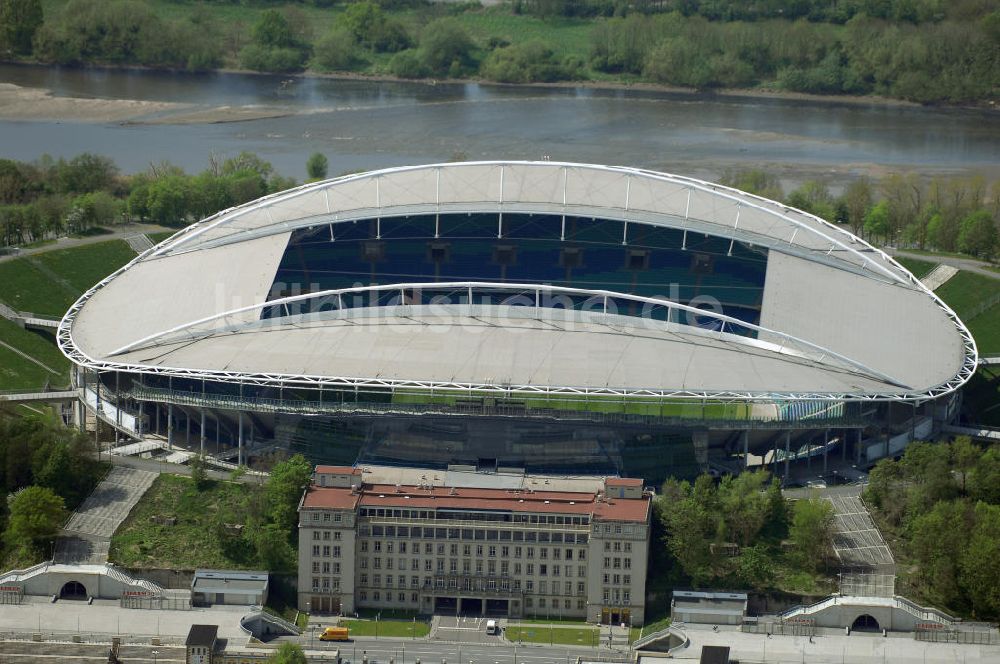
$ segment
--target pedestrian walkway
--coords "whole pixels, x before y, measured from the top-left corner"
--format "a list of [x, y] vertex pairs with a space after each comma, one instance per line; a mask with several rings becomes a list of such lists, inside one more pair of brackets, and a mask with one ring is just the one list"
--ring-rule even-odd
[[70, 518], [57, 541], [54, 558], [55, 562], [65, 564], [99, 564], [107, 561], [110, 540], [115, 531], [156, 478], [158, 473], [133, 468], [115, 466]]
[[932, 291], [936, 290], [958, 273], [959, 269], [951, 265], [939, 264], [931, 272], [924, 276], [921, 280], [925, 287]]

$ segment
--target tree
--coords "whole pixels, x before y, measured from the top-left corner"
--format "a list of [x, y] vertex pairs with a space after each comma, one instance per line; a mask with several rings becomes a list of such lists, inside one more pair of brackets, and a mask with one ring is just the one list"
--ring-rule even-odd
[[197, 490], [202, 492], [209, 484], [209, 480], [207, 472], [207, 464], [203, 456], [199, 455], [194, 455], [188, 463], [191, 470], [191, 477]]
[[950, 605], [959, 600], [961, 593], [959, 585], [959, 565], [962, 552], [966, 546], [970, 524], [967, 506], [959, 501], [937, 502], [930, 511], [916, 517], [912, 523], [911, 536], [913, 555], [918, 565], [920, 580], [944, 603]]
[[884, 241], [888, 241], [891, 231], [891, 227], [888, 202], [884, 200], [878, 203], [869, 210], [864, 219], [864, 228], [870, 238], [880, 238]]
[[398, 52], [411, 46], [411, 40], [404, 27], [400, 22], [387, 16], [379, 6], [371, 2], [363, 1], [350, 4], [344, 14], [342, 20], [344, 25], [361, 45], [379, 52]]
[[43, 25], [43, 9], [41, 0], [0, 0], [0, 50], [9, 50], [19, 54], [30, 54], [32, 50], [32, 41], [36, 31]]
[[992, 446], [976, 460], [968, 476], [968, 490], [971, 497], [975, 500], [993, 504], [1000, 504], [1000, 447]]
[[755, 588], [765, 588], [773, 581], [775, 571], [774, 570], [773, 557], [764, 546], [759, 545], [742, 548], [738, 561], [738, 575], [743, 582]]
[[252, 28], [252, 43], [240, 50], [240, 60], [245, 67], [260, 71], [285, 72], [298, 70], [304, 65], [307, 55], [307, 47], [297, 39], [287, 17], [277, 10], [270, 9], [263, 12]]
[[280, 48], [294, 46], [296, 42], [289, 22], [281, 12], [270, 8], [262, 13], [252, 28], [251, 35], [254, 42], [260, 46], [272, 48]]
[[798, 500], [794, 504], [792, 520], [789, 530], [789, 537], [796, 547], [797, 554], [803, 566], [817, 570], [823, 567], [832, 548], [832, 536], [834, 517], [832, 505], [828, 501], [821, 499]]
[[9, 496], [7, 502], [9, 517], [7, 531], [5, 537], [12, 547], [38, 549], [52, 540], [68, 517], [63, 498], [59, 496], [49, 487], [30, 486]]
[[303, 650], [298, 644], [285, 642], [268, 658], [268, 662], [276, 664], [306, 664], [307, 660]]
[[309, 462], [300, 453], [275, 465], [266, 485], [267, 507], [269, 519], [283, 530], [287, 540], [294, 533], [298, 518], [297, 507], [303, 491], [311, 480], [312, 468]]
[[356, 50], [356, 44], [353, 34], [345, 28], [335, 28], [319, 39], [314, 48], [314, 62], [322, 69], [329, 71], [349, 70], [360, 62]]
[[426, 26], [421, 34], [420, 43], [421, 61], [432, 73], [454, 77], [458, 77], [469, 71], [473, 64], [471, 55], [474, 47], [473, 41], [466, 30], [453, 18], [444, 18], [433, 21]]
[[870, 180], [865, 176], [854, 180], [847, 186], [842, 197], [847, 211], [847, 220], [854, 235], [860, 235], [865, 223], [865, 216], [872, 203], [872, 188]]
[[321, 180], [327, 178], [328, 166], [328, 160], [323, 154], [316, 152], [308, 158], [306, 166], [308, 175], [311, 180]]
[[988, 210], [981, 209], [965, 217], [960, 224], [958, 244], [960, 251], [982, 258], [991, 259], [997, 249], [998, 237], [997, 226]]
[[977, 616], [995, 616], [1000, 614], [1000, 584], [996, 583], [1000, 576], [1000, 506], [979, 503], [975, 509], [975, 524], [970, 533], [967, 547], [961, 558], [961, 584], [968, 594], [973, 610]]

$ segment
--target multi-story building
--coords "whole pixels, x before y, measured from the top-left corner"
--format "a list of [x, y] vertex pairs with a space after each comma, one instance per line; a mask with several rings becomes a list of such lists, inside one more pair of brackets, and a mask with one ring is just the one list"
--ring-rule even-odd
[[584, 491], [454, 487], [423, 483], [412, 485], [363, 482], [360, 468], [319, 466], [300, 503], [298, 609], [321, 613], [351, 613], [360, 608], [398, 608], [424, 613], [568, 617], [615, 623], [642, 624], [650, 524], [651, 494], [644, 491], [641, 479], [606, 478], [599, 489]]

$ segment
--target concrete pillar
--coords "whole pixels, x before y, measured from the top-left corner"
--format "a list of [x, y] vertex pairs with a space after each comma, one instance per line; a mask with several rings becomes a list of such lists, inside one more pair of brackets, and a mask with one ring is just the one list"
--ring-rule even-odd
[[80, 431], [85, 433], [86, 421], [86, 370], [81, 368], [79, 372], [79, 384], [82, 396], [80, 406], [81, 404], [80, 413], [81, 415], [79, 423]]
[[115, 372], [115, 385], [116, 417], [116, 424], [121, 428], [121, 417], [122, 401], [120, 389], [120, 372]]
[[848, 442], [849, 444], [849, 437], [850, 429], [846, 429], [843, 433], [842, 440], [842, 461], [846, 461]]
[[784, 477], [787, 482], [789, 476], [790, 454], [790, 431], [786, 431], [785, 436], [785, 443], [784, 447], [785, 449], [784, 470]]
[[855, 454], [856, 458], [856, 464], [860, 464], [861, 462], [863, 441], [862, 443], [862, 432], [859, 428], [857, 437]]
[[243, 456], [243, 446], [244, 436], [243, 417], [241, 411], [237, 411], [238, 419], [238, 465], [242, 465], [243, 461], [242, 454]]
[[749, 468], [749, 440], [748, 431], [744, 430], [741, 435], [744, 458], [744, 469]]
[[155, 420], [155, 432], [158, 436], [161, 434], [160, 415], [160, 409], [159, 405], [154, 405], [156, 415]]
[[191, 438], [191, 420], [189, 412], [185, 411], [186, 437], [186, 441], [185, 443], [188, 448], [190, 448]]
[[168, 404], [167, 423], [167, 434], [168, 450], [172, 450], [173, 440], [174, 421], [173, 412], [173, 404]]
[[823, 461], [823, 469], [824, 475], [827, 471], [827, 460], [828, 454], [829, 432], [828, 428], [824, 433]]
[[206, 438], [205, 431], [206, 417], [205, 410], [203, 407], [200, 411], [200, 454], [203, 455], [205, 454], [205, 446]]

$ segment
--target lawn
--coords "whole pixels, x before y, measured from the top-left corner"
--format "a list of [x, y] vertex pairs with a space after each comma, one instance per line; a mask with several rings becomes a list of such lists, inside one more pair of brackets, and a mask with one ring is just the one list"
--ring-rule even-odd
[[[936, 290], [936, 294], [944, 300], [959, 316], [968, 327], [976, 341], [981, 354], [988, 355], [1000, 352], [1000, 304], [995, 301], [1000, 297], [1000, 280], [967, 271], [961, 271]], [[983, 304], [990, 302], [995, 302], [992, 307], [982, 310]]]
[[0, 301], [19, 311], [31, 312], [41, 316], [60, 318], [79, 296], [106, 276], [134, 258], [135, 254], [123, 240], [112, 240], [71, 248], [48, 251], [0, 263]]
[[429, 634], [430, 626], [426, 621], [418, 619], [402, 620], [390, 619], [373, 620], [343, 620], [339, 621], [340, 626], [348, 627], [350, 636], [369, 636], [415, 638], [423, 638]]
[[919, 279], [921, 279], [930, 273], [938, 265], [935, 262], [905, 257], [895, 257], [895, 260]]
[[13, 322], [0, 318], [0, 341], [5, 343], [31, 356], [56, 372], [50, 372], [4, 347], [0, 345], [0, 390], [28, 388], [39, 388], [47, 383], [55, 387], [61, 387], [69, 384], [69, 362], [52, 341], [40, 333], [24, 330]]
[[122, 240], [112, 240], [67, 249], [57, 250], [36, 254], [33, 258], [57, 275], [72, 288], [80, 294], [88, 290], [104, 278], [136, 257], [135, 252]]
[[[252, 486], [229, 482], [212, 482], [208, 488], [199, 492], [190, 478], [166, 474], [159, 476], [112, 538], [110, 559], [118, 565], [182, 569], [205, 568], [234, 569], [261, 569], [261, 564], [242, 538], [234, 538], [234, 543], [226, 544], [221, 523], [239, 523], [250, 499]], [[166, 525], [154, 522], [152, 517], [177, 517], [176, 525]]]
[[41, 316], [60, 318], [78, 296], [52, 279], [38, 268], [35, 264], [26, 257], [0, 263], [0, 301], [17, 310], [31, 312]]
[[504, 635], [507, 640], [529, 643], [539, 643], [557, 645], [570, 645], [596, 647], [601, 635], [596, 627], [572, 627], [517, 625], [507, 627], [504, 631]]

